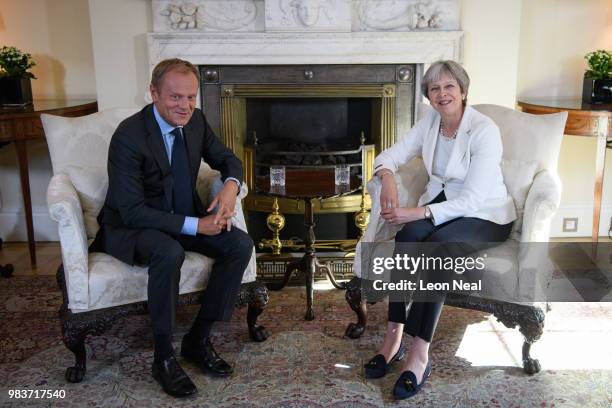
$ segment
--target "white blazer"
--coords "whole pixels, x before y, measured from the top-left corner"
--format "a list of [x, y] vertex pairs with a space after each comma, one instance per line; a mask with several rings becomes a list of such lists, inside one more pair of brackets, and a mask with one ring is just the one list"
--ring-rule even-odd
[[472, 217], [491, 221], [502, 225], [512, 222], [517, 218], [513, 201], [504, 184], [501, 167], [502, 153], [503, 148], [499, 128], [490, 118], [478, 112], [470, 106], [466, 106], [457, 134], [444, 177], [438, 177], [432, 174], [433, 157], [440, 127], [441, 115], [433, 109], [422, 119], [418, 121], [412, 129], [392, 146], [377, 156], [374, 163], [374, 173], [384, 168], [390, 170], [394, 173], [416, 156], [422, 156], [429, 178], [426, 190], [419, 199], [418, 205], [422, 206], [434, 199], [443, 190], [448, 201], [429, 205], [434, 221], [434, 225], [438, 225], [459, 217]]

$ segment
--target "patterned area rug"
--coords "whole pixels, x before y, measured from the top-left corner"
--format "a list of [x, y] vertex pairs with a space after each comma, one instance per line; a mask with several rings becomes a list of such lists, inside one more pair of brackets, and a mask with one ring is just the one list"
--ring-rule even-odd
[[[87, 339], [88, 369], [84, 383], [66, 384], [63, 371], [74, 361], [61, 342], [57, 311], [61, 302], [53, 277], [15, 277], [0, 281], [0, 406], [75, 406], [134, 407], [157, 406], [230, 407], [375, 407], [383, 406], [481, 407], [609, 407], [612, 403], [612, 307], [608, 304], [556, 304], [547, 316], [545, 335], [533, 348], [532, 355], [540, 359], [544, 370], [535, 376], [524, 375], [520, 360], [521, 337], [516, 330], [507, 329], [485, 313], [445, 307], [431, 350], [433, 374], [424, 391], [410, 401], [394, 402], [391, 397], [392, 386], [400, 371], [399, 365], [383, 379], [365, 381], [361, 366], [374, 354], [384, 332], [387, 307], [383, 304], [370, 306], [368, 329], [359, 341], [343, 337], [345, 327], [355, 317], [344, 301], [344, 292], [335, 290], [316, 290], [315, 295], [315, 321], [304, 322], [305, 292], [303, 288], [290, 287], [270, 294], [270, 303], [260, 320], [273, 335], [264, 343], [250, 342], [246, 331], [245, 310], [237, 310], [231, 322], [217, 324], [213, 341], [218, 351], [235, 366], [235, 373], [229, 379], [215, 379], [203, 374], [189, 362], [182, 365], [199, 388], [199, 394], [181, 401], [166, 396], [149, 374], [153, 353], [147, 315], [131, 316], [121, 321], [104, 335]], [[10, 389], [65, 390], [65, 399], [9, 399]], [[188, 329], [198, 307], [180, 307], [174, 345], [178, 351], [182, 334]]]

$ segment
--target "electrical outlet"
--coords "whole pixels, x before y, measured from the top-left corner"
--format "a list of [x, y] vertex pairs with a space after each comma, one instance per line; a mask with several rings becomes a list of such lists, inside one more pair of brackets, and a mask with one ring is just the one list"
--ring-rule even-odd
[[577, 232], [578, 220], [578, 218], [563, 218], [563, 226], [562, 231], [565, 232]]

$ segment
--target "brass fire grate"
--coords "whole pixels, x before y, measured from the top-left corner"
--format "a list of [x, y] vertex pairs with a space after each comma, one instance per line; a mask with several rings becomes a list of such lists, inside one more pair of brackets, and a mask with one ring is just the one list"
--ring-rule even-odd
[[[262, 256], [257, 259], [257, 279], [267, 282], [277, 282], [282, 280], [285, 274], [287, 264], [299, 258], [293, 257], [276, 257]], [[321, 262], [327, 262], [336, 280], [349, 280], [354, 277], [353, 270], [353, 266], [354, 258], [350, 257], [325, 257], [317, 256]], [[296, 271], [290, 280], [289, 285], [294, 286], [304, 285], [304, 276], [302, 272]], [[322, 281], [328, 279], [324, 273], [319, 273], [315, 275], [315, 281]]]

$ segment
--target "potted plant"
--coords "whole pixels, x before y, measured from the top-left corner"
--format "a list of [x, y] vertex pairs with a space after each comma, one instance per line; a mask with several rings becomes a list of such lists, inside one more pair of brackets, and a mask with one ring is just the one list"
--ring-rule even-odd
[[36, 65], [29, 53], [24, 53], [15, 47], [11, 46], [3, 46], [0, 50], [0, 105], [26, 105], [32, 103], [32, 98], [31, 79], [36, 77], [27, 70]]
[[612, 103], [612, 52], [605, 50], [598, 50], [586, 54], [585, 56], [588, 66], [588, 70], [584, 73], [583, 90], [583, 102], [588, 103]]

